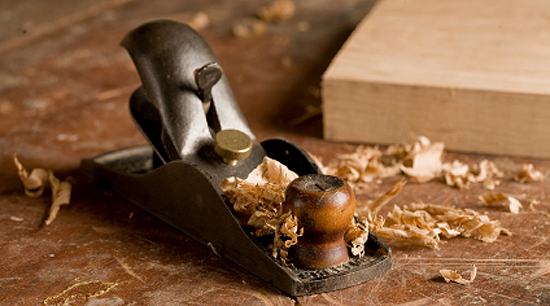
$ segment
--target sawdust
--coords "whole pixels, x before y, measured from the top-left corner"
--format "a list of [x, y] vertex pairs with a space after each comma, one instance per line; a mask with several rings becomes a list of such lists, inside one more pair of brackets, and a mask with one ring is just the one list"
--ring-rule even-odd
[[19, 161], [14, 154], [14, 162], [18, 170], [19, 177], [25, 188], [25, 194], [30, 197], [36, 198], [41, 196], [48, 185], [50, 186], [52, 195], [52, 203], [49, 210], [48, 216], [44, 225], [48, 225], [52, 223], [56, 217], [62, 205], [68, 205], [70, 201], [72, 187], [70, 183], [66, 181], [61, 182], [53, 173], [51, 170], [36, 168], [32, 170], [30, 174], [27, 171]]

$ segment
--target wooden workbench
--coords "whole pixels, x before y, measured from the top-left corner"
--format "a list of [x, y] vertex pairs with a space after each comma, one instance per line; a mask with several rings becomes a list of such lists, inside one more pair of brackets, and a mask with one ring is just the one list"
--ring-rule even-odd
[[[127, 32], [145, 21], [162, 18], [188, 22], [201, 10], [209, 16], [210, 24], [200, 31], [213, 47], [226, 73], [249, 124], [259, 140], [280, 136], [291, 139], [325, 160], [350, 149], [344, 144], [323, 141], [320, 115], [302, 121], [309, 106], [319, 107], [319, 78], [354, 27], [373, 5], [373, 1], [348, 0], [342, 1], [297, 0], [297, 12], [289, 21], [269, 26], [263, 36], [240, 39], [232, 36], [231, 27], [235, 22], [254, 15], [257, 8], [269, 1], [182, 1], [106, 0], [50, 1], [0, 1], [0, 305], [54, 305], [71, 294], [79, 293], [89, 299], [68, 299], [71, 305], [354, 305], [550, 305], [550, 205], [546, 195], [550, 193], [550, 182], [519, 184], [509, 179], [524, 163], [531, 162], [544, 173], [550, 172], [550, 161], [501, 156], [487, 156], [446, 153], [445, 160], [459, 159], [469, 164], [489, 157], [508, 176], [497, 190], [516, 197], [525, 204], [537, 198], [541, 203], [533, 210], [525, 208], [517, 216], [501, 210], [485, 208], [478, 203], [477, 196], [485, 191], [476, 185], [466, 190], [457, 190], [437, 181], [424, 184], [408, 184], [392, 204], [404, 205], [417, 200], [479, 210], [500, 221], [514, 235], [501, 237], [492, 244], [461, 238], [451, 240], [438, 250], [404, 245], [393, 246], [394, 268], [380, 278], [345, 290], [294, 299], [205, 248], [117, 196], [102, 190], [79, 172], [79, 160], [117, 149], [146, 143], [131, 121], [127, 104], [130, 93], [139, 86], [138, 75], [125, 50], [118, 45]], [[52, 169], [61, 178], [70, 180], [74, 185], [72, 203], [62, 208], [56, 220], [49, 226], [42, 226], [50, 201], [48, 196], [35, 199], [26, 197], [13, 164], [15, 153], [27, 168], [43, 167]], [[466, 276], [474, 263], [478, 268], [477, 278], [471, 285], [447, 284], [439, 274], [439, 269], [454, 269]], [[363, 199], [372, 198], [387, 190], [399, 177], [371, 183]]]

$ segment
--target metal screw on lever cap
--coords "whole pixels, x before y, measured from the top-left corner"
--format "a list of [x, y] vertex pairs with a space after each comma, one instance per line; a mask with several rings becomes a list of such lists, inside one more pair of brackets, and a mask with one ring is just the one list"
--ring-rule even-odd
[[246, 159], [250, 155], [253, 144], [252, 139], [246, 134], [240, 131], [232, 129], [226, 129], [218, 132], [215, 137], [215, 151], [218, 155], [222, 157], [223, 161], [227, 164], [232, 165], [236, 165], [238, 161]]

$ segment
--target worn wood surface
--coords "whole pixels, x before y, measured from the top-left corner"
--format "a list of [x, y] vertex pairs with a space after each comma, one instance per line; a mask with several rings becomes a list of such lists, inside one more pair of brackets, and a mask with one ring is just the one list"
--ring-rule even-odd
[[383, 0], [378, 3], [353, 34], [324, 76], [324, 123], [325, 137], [330, 140], [384, 142], [389, 143], [406, 141], [413, 135], [425, 135], [445, 142], [449, 148], [462, 151], [542, 157], [550, 158], [550, 41], [548, 37], [550, 25], [546, 12], [550, 9], [549, 2], [525, 1], [519, 6], [514, 0], [497, 2], [468, 0], [450, 1], [425, 0], [417, 1]]
[[[316, 115], [304, 121], [307, 107], [320, 105], [318, 92], [321, 74], [356, 25], [372, 6], [372, 1], [347, 0], [338, 2], [305, 0], [297, 2], [297, 11], [292, 19], [277, 25], [269, 25], [265, 34], [257, 38], [237, 39], [231, 33], [231, 26], [269, 1], [148, 1], [138, 0], [47, 2], [35, 0], [0, 1], [0, 305], [52, 305], [67, 298], [70, 305], [453, 305], [546, 305], [550, 303], [550, 222], [549, 183], [517, 184], [509, 178], [528, 161], [547, 174], [550, 170], [550, 161], [497, 156], [470, 155], [447, 153], [445, 160], [459, 159], [470, 164], [488, 157], [508, 175], [497, 190], [517, 197], [524, 205], [536, 198], [541, 201], [534, 211], [525, 208], [517, 216], [498, 209], [488, 209], [478, 203], [477, 196], [485, 191], [478, 186], [461, 191], [446, 186], [439, 181], [422, 184], [408, 184], [393, 203], [401, 205], [420, 200], [478, 210], [499, 221], [514, 234], [489, 244], [469, 239], [452, 239], [438, 250], [393, 244], [394, 268], [378, 279], [345, 290], [295, 299], [289, 297], [116, 196], [97, 187], [78, 171], [80, 160], [113, 150], [146, 143], [130, 120], [127, 103], [130, 94], [139, 84], [137, 73], [119, 42], [128, 31], [146, 21], [164, 17], [186, 22], [201, 10], [210, 17], [210, 25], [200, 31], [211, 44], [228, 76], [243, 111], [259, 141], [278, 136], [288, 137], [327, 161], [337, 153], [350, 151], [346, 144], [323, 141], [321, 119]], [[68, 178], [74, 185], [72, 204], [62, 207], [56, 220], [47, 227], [42, 226], [50, 201], [49, 196], [33, 199], [25, 197], [12, 160], [15, 153], [27, 168], [50, 167], [62, 179]], [[467, 277], [473, 263], [479, 268], [476, 280], [467, 286], [444, 282], [437, 272], [441, 269], [456, 269]], [[370, 199], [386, 191], [399, 177], [371, 183], [361, 199]]]

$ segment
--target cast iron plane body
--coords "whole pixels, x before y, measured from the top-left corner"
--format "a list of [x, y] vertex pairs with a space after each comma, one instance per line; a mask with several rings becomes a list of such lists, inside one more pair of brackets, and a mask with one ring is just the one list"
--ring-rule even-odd
[[[169, 21], [156, 21], [139, 26], [125, 37], [122, 44], [129, 52], [138, 70], [143, 86], [136, 90], [130, 100], [130, 110], [136, 124], [148, 141], [149, 145], [126, 149], [83, 160], [81, 167], [85, 174], [97, 180], [99, 184], [113, 191], [222, 256], [293, 296], [300, 296], [332, 291], [348, 287], [373, 279], [391, 268], [391, 249], [374, 234], [370, 233], [363, 258], [353, 257], [346, 263], [336, 267], [314, 270], [306, 270], [284, 265], [279, 259], [272, 257], [269, 247], [273, 237], [257, 238], [248, 232], [219, 186], [224, 179], [233, 176], [244, 178], [268, 156], [282, 163], [299, 175], [313, 174], [321, 172], [309, 155], [297, 145], [284, 139], [272, 139], [259, 143], [248, 126], [213, 52], [201, 36], [187, 25]], [[233, 165], [226, 164], [214, 150], [216, 133], [228, 129], [237, 130], [247, 135], [252, 142], [249, 156]]]

